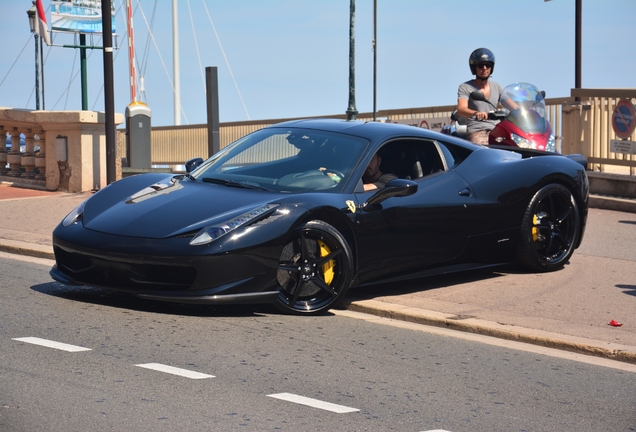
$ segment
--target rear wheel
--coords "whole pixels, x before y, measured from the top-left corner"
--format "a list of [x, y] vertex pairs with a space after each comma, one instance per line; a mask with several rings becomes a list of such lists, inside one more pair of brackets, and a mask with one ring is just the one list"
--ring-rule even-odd
[[527, 268], [534, 271], [545, 272], [560, 269], [568, 262], [574, 250], [580, 231], [579, 225], [580, 221], [578, 207], [570, 191], [562, 185], [556, 184], [551, 184], [542, 188], [534, 195], [527, 208], [522, 222], [519, 246], [518, 261]]
[[351, 282], [353, 265], [350, 248], [343, 236], [333, 226], [321, 221], [310, 221], [296, 229], [285, 246], [281, 254], [277, 276], [280, 291], [276, 305], [282, 312], [298, 314], [317, 314], [323, 312], [336, 305], [345, 295]]

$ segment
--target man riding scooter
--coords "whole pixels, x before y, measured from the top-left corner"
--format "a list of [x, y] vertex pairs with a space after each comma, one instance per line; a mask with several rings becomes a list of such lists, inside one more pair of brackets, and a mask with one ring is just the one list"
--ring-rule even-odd
[[[487, 145], [489, 133], [496, 125], [497, 121], [488, 119], [488, 112], [499, 104], [503, 90], [502, 86], [491, 79], [495, 64], [495, 56], [488, 48], [478, 48], [472, 52], [469, 58], [469, 67], [475, 78], [461, 84], [458, 89], [457, 116], [466, 118], [467, 139], [476, 144]], [[485, 101], [475, 100], [469, 96], [476, 90], [481, 91], [489, 103]]]

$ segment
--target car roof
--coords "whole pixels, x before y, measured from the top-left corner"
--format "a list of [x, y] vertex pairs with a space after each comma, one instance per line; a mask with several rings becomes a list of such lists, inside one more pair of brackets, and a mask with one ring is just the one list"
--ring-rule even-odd
[[371, 141], [383, 141], [392, 137], [402, 136], [419, 137], [431, 139], [439, 139], [448, 135], [442, 135], [436, 132], [425, 129], [407, 125], [368, 121], [321, 118], [319, 119], [307, 119], [287, 121], [269, 126], [268, 128], [284, 128], [289, 127], [320, 130], [344, 133], [368, 139]]

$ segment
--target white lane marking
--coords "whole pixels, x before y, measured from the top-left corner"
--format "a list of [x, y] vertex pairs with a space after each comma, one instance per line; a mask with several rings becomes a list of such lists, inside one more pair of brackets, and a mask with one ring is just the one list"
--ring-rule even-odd
[[69, 352], [73, 352], [90, 351], [91, 349], [49, 340], [39, 338], [35, 337], [25, 337], [21, 338], [13, 338], [13, 340], [33, 344], [65, 351]]
[[449, 432], [451, 431], [436, 429], [438, 430], [421, 431], [424, 432]]
[[280, 393], [278, 394], [272, 394], [267, 396], [274, 398], [291, 402], [300, 404], [333, 412], [338, 413], [356, 412], [360, 410], [344, 406], [318, 400], [288, 393]]
[[145, 364], [138, 364], [134, 366], [136, 366], [144, 368], [162, 372], [180, 376], [192, 379], [199, 379], [214, 378], [215, 376], [183, 369], [161, 364], [157, 363], [149, 363]]

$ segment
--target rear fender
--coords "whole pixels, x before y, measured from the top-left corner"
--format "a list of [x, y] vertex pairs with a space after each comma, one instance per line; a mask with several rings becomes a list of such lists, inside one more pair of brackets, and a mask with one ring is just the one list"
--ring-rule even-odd
[[585, 157], [581, 154], [569, 154], [571, 155], [566, 155], [564, 156], [580, 164], [584, 167], [585, 170], [587, 170], [587, 161]]

